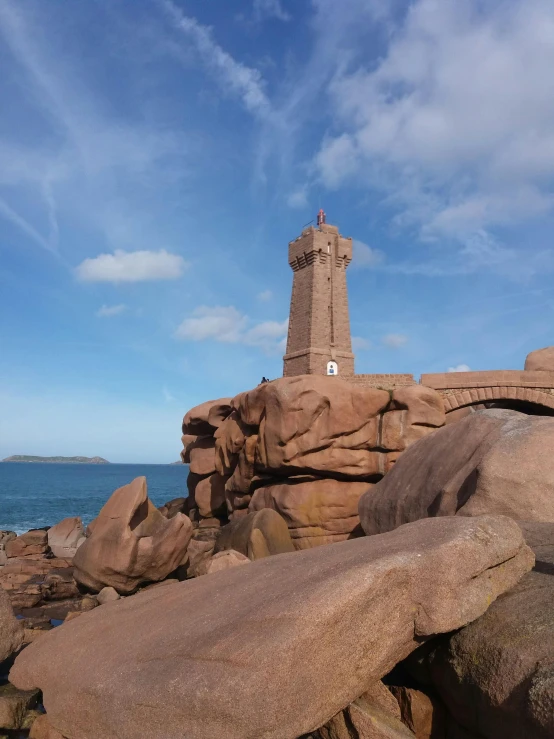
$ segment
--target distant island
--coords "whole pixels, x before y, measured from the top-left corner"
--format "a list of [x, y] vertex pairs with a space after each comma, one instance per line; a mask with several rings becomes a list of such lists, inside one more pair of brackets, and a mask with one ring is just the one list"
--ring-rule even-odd
[[97, 456], [89, 458], [82, 456], [67, 457], [61, 456], [44, 457], [29, 455], [14, 455], [1, 460], [3, 462], [10, 462], [41, 463], [46, 463], [97, 464], [109, 464], [108, 460]]

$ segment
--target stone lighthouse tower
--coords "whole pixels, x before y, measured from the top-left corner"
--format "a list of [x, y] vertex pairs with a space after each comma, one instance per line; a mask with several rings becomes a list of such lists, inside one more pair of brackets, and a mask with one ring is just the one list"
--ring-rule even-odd
[[352, 258], [352, 239], [341, 236], [337, 227], [326, 223], [325, 214], [321, 210], [318, 215], [316, 227], [310, 226], [304, 229], [299, 237], [289, 243], [288, 261], [294, 273], [286, 353], [284, 357], [284, 376], [293, 376], [303, 374], [338, 375], [348, 377], [354, 376], [354, 356], [352, 352], [346, 279], [346, 269]]

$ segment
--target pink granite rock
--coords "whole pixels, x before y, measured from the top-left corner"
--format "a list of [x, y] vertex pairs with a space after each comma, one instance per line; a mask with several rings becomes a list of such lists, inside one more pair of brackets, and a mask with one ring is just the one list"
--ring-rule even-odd
[[480, 411], [435, 431], [406, 450], [389, 473], [360, 499], [359, 509], [361, 524], [367, 534], [383, 533], [410, 521], [430, 516], [470, 516], [488, 513], [508, 515], [516, 519], [554, 522], [554, 456], [551, 452], [554, 447], [554, 418], [531, 416], [514, 411], [497, 409]]
[[339, 478], [358, 478], [383, 474], [386, 457], [383, 453], [372, 449], [377, 447], [379, 428], [379, 415], [389, 404], [389, 392], [376, 389], [361, 389], [347, 382], [334, 377], [312, 375], [284, 378], [267, 384], [264, 396], [265, 406], [256, 453], [256, 465], [259, 470], [274, 475], [291, 475], [306, 473]]
[[199, 436], [206, 435], [213, 435], [215, 430], [231, 411], [231, 398], [222, 398], [222, 399], [207, 401], [189, 410], [184, 417], [182, 427], [183, 434], [190, 434]]
[[78, 582], [96, 592], [107, 586], [112, 586], [121, 594], [132, 593], [141, 583], [162, 580], [180, 564], [186, 552], [192, 533], [192, 525], [188, 517], [180, 513], [168, 520], [156, 508], [148, 498], [145, 477], [138, 477], [129, 484], [115, 491], [102, 509], [90, 528], [92, 533], [79, 548], [74, 558], [74, 576]]
[[344, 540], [362, 532], [359, 525], [358, 504], [361, 495], [368, 490], [369, 483], [354, 481], [340, 481], [327, 478], [317, 479], [293, 478], [284, 479], [281, 483], [259, 488], [254, 492], [249, 507], [250, 512], [270, 508], [278, 512], [284, 519], [288, 526], [294, 545], [298, 549], [303, 549]]
[[524, 369], [531, 371], [554, 371], [554, 346], [550, 346], [533, 351], [527, 355], [525, 362]]
[[76, 739], [96, 739], [111, 736], [116, 725], [119, 739], [185, 737], [192, 739], [263, 737], [267, 739], [293, 738], [318, 729], [353, 701], [431, 635], [453, 631], [481, 616], [500, 593], [510, 589], [535, 561], [516, 523], [503, 516], [428, 518], [381, 536], [362, 538], [289, 554], [269, 557], [222, 572], [149, 591], [100, 607], [50, 632], [23, 650], [16, 660], [9, 679], [20, 689], [42, 688], [49, 721], [61, 733]]
[[48, 544], [55, 557], [70, 559], [74, 557], [78, 547], [85, 541], [85, 537], [84, 528], [80, 517], [71, 517], [63, 520], [49, 529], [47, 533], [48, 540]]
[[18, 650], [23, 642], [24, 634], [23, 626], [19, 622], [14, 615], [10, 600], [5, 590], [0, 585], [0, 663], [13, 653]]

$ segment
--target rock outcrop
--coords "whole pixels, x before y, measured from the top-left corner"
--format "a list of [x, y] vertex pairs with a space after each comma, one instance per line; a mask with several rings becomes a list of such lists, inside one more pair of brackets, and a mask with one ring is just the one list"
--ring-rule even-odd
[[501, 593], [514, 586], [535, 561], [516, 523], [502, 516], [426, 519], [381, 536], [365, 537], [309, 550], [265, 558], [230, 570], [149, 591], [100, 607], [52, 631], [26, 648], [16, 659], [9, 678], [19, 689], [41, 688], [50, 724], [64, 735], [86, 739], [109, 736], [117, 724], [119, 739], [165, 739], [172, 735], [198, 739], [260, 737], [271, 739], [294, 737], [316, 730], [351, 703], [431, 635], [452, 631], [478, 618]]
[[270, 508], [265, 508], [257, 512], [252, 512], [240, 518], [236, 519], [221, 529], [215, 541], [215, 553], [227, 550], [234, 550], [253, 560], [265, 557], [295, 551], [286, 523], [280, 515]]
[[554, 623], [552, 617], [554, 598], [554, 523], [523, 523], [522, 527], [526, 540], [536, 554], [535, 569], [523, 577], [513, 590], [502, 595], [483, 616], [431, 651], [427, 659], [429, 673], [436, 689], [459, 724], [483, 739], [550, 739], [554, 734]]
[[524, 369], [532, 371], [536, 370], [543, 371], [554, 371], [554, 346], [550, 346], [533, 351], [527, 355], [525, 362]]
[[322, 544], [328, 544], [351, 538], [357, 534], [363, 533], [359, 525], [358, 504], [360, 497], [368, 488], [368, 483], [357, 481], [345, 481], [328, 478], [312, 479], [298, 476], [289, 478], [283, 483], [261, 487], [256, 490], [249, 505], [249, 511], [259, 511], [269, 508], [279, 512], [286, 522], [295, 545], [299, 550]]
[[47, 538], [48, 544], [55, 557], [61, 558], [72, 559], [76, 553], [77, 549], [85, 540], [85, 534], [83, 525], [80, 517], [70, 517], [63, 520], [50, 528], [47, 533]]
[[192, 521], [216, 527], [245, 514], [245, 510], [256, 511], [265, 507], [275, 509], [288, 523], [295, 546], [300, 549], [347, 539], [360, 529], [356, 502], [368, 485], [379, 480], [392, 466], [402, 451], [415, 441], [446, 422], [441, 395], [430, 388], [415, 385], [390, 391], [373, 388], [361, 388], [335, 377], [309, 375], [284, 378], [263, 384], [234, 398], [210, 402], [189, 411], [183, 421], [183, 461], [190, 463], [189, 490]]
[[507, 515], [513, 518], [540, 521], [554, 521], [554, 418], [530, 416], [512, 410], [483, 410], [436, 431], [408, 448], [387, 476], [361, 497], [359, 507], [361, 524], [367, 534], [383, 533], [408, 522], [431, 516], [471, 516], [491, 513]]
[[113, 587], [121, 594], [133, 593], [142, 583], [160, 581], [179, 566], [184, 558], [192, 533], [192, 524], [186, 515], [178, 513], [170, 519], [165, 518], [150, 501], [147, 495], [146, 478], [140, 477], [115, 491], [101, 510], [98, 516], [89, 526], [90, 535], [77, 551], [74, 558], [74, 576], [77, 581], [94, 592], [98, 592], [107, 585]]
[[10, 600], [4, 589], [0, 585], [0, 663], [7, 658], [13, 653], [18, 650], [23, 642], [24, 635], [24, 631], [22, 626], [15, 617]]

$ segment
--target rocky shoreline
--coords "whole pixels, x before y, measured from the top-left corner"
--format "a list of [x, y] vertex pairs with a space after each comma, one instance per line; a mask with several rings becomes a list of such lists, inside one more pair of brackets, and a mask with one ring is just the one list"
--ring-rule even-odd
[[179, 736], [194, 739], [543, 739], [554, 736], [554, 626], [550, 616], [554, 598], [554, 418], [491, 407], [448, 423], [439, 393], [419, 385], [390, 391], [353, 386], [334, 378], [303, 376], [269, 382], [239, 396], [211, 401], [189, 411], [183, 419], [183, 462], [190, 463], [188, 494], [156, 508], [148, 498], [146, 478], [138, 478], [114, 492], [86, 530], [78, 517], [64, 520], [46, 530], [0, 534], [0, 660], [8, 677], [0, 687], [0, 736], [28, 736], [32, 739], [168, 739]]

